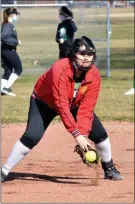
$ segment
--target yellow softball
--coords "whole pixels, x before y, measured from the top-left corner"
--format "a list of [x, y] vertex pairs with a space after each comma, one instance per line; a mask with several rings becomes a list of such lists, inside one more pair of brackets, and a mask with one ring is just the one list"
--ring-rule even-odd
[[96, 155], [95, 151], [90, 150], [86, 152], [85, 155], [87, 161], [90, 162], [94, 162], [96, 159]]

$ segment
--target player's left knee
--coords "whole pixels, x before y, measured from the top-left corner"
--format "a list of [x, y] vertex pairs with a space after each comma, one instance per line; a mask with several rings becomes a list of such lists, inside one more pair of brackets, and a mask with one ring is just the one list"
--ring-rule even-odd
[[105, 131], [101, 131], [103, 132], [99, 132], [99, 133], [94, 135], [90, 135], [89, 138], [91, 140], [96, 144], [100, 143], [104, 141], [108, 138], [107, 132]]
[[14, 66], [15, 72], [15, 74], [19, 75], [18, 76], [22, 73], [23, 69], [22, 68], [22, 64], [21, 63], [17, 63], [15, 67]]
[[104, 134], [99, 135], [99, 136], [95, 142], [93, 143], [97, 144], [100, 143], [104, 141], [108, 138], [108, 136], [106, 132], [104, 132]]

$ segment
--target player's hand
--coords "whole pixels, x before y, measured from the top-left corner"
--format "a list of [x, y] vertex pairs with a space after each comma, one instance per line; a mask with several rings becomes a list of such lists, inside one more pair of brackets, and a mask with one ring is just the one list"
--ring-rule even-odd
[[84, 135], [80, 135], [75, 138], [75, 139], [78, 145], [85, 150], [88, 151], [88, 146], [90, 146], [90, 144], [87, 139]]
[[21, 45], [21, 40], [18, 40], [19, 45]]
[[62, 38], [61, 37], [59, 41], [61, 45], [62, 44], [64, 43], [64, 39]]

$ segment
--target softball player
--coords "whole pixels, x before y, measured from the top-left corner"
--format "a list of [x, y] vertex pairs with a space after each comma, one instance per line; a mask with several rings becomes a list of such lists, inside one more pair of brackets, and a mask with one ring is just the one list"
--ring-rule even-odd
[[[104, 173], [104, 179], [119, 180], [123, 179], [123, 177], [117, 170], [114, 165], [112, 158], [110, 141], [106, 131], [103, 126], [99, 119], [94, 112], [94, 108], [96, 104], [98, 97], [100, 89], [100, 76], [99, 72], [94, 63], [96, 59], [96, 51], [94, 46], [91, 40], [84, 36], [80, 38], [75, 40], [73, 44], [73, 48], [70, 57], [58, 60], [53, 64], [49, 71], [45, 72], [38, 80], [35, 85], [30, 101], [30, 105], [27, 126], [25, 131], [21, 138], [17, 141], [12, 150], [7, 160], [2, 169], [1, 174], [2, 182], [4, 180], [13, 167], [17, 165], [31, 150], [34, 146], [38, 144], [47, 128], [50, 123], [56, 115], [60, 115], [61, 118], [68, 132], [70, 132], [75, 140], [82, 148], [87, 150], [90, 143], [89, 139], [93, 141], [97, 149], [100, 153], [102, 158], [101, 162]], [[73, 97], [74, 92], [74, 88], [75, 82], [81, 82], [80, 86], [77, 91], [75, 97]]]
[[2, 24], [1, 35], [1, 43], [2, 41], [1, 48], [1, 54], [2, 66], [4, 69], [4, 73], [1, 80], [1, 95], [6, 94], [11, 96], [15, 96], [16, 95], [12, 92], [11, 87], [13, 84], [18, 78], [18, 77], [22, 72], [22, 64], [20, 59], [16, 51], [17, 47], [17, 46], [21, 44], [20, 40], [18, 40], [16, 28], [15, 28], [14, 24], [17, 20], [19, 14], [16, 8], [8, 8], [4, 10], [3, 15], [4, 20]]
[[70, 53], [71, 48], [73, 40], [74, 34], [77, 30], [77, 28], [73, 20], [73, 14], [66, 6], [62, 6], [59, 10], [59, 17], [61, 21], [61, 22], [58, 26], [56, 36], [56, 41], [59, 45], [59, 59], [67, 57]]

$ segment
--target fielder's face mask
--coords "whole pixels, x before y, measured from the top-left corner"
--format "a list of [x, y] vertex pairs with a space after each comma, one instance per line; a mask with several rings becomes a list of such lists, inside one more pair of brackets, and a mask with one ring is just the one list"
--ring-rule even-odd
[[[78, 39], [75, 40], [73, 44], [73, 63], [76, 69], [77, 68], [78, 68], [84, 71], [88, 71], [91, 67], [92, 69], [92, 66], [96, 59], [96, 50], [94, 46], [94, 45], [90, 39], [85, 36], [82, 36], [82, 38]], [[86, 61], [91, 63], [90, 64], [89, 66], [83, 66], [83, 63], [81, 66], [78, 64], [76, 59], [82, 60], [84, 63], [85, 65], [85, 61], [81, 59], [76, 55], [78, 54], [84, 56], [86, 55], [90, 57], [91, 56], [93, 56], [92, 61], [88, 61], [88, 60]], [[85, 49], [82, 49], [83, 44], [85, 47]]]

